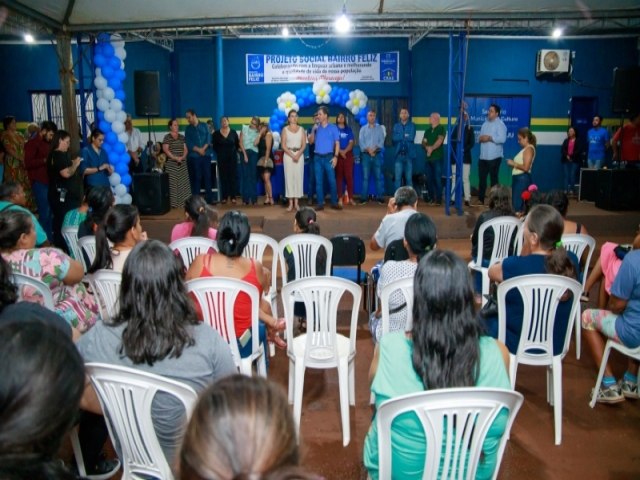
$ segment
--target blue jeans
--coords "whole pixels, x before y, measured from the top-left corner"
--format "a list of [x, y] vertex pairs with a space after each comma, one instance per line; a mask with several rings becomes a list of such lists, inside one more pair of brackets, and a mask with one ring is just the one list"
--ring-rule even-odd
[[52, 217], [48, 199], [48, 192], [49, 186], [36, 181], [32, 182], [32, 190], [38, 210], [38, 220], [51, 243], [53, 240]]
[[602, 165], [603, 161], [603, 159], [590, 159], [590, 157], [587, 161], [588, 165], [588, 168], [591, 168], [600, 169]]
[[246, 163], [243, 157], [241, 161], [242, 181], [242, 186], [241, 184], [243, 203], [257, 203], [257, 182], [256, 178], [257, 172], [257, 167], [258, 153], [252, 150], [246, 150], [248, 160]]
[[337, 190], [335, 174], [334, 170], [331, 164], [331, 162], [333, 155], [332, 153], [322, 155], [316, 153], [314, 157], [314, 165], [316, 185], [317, 202], [318, 206], [324, 206], [324, 192], [323, 187], [324, 177], [324, 173], [326, 173], [328, 179], [331, 199], [331, 205], [337, 205]]
[[405, 185], [412, 186], [412, 173], [413, 159], [407, 156], [403, 155], [397, 155], [395, 160], [394, 185], [395, 190], [400, 189], [403, 172], [405, 176]]
[[523, 174], [512, 176], [512, 204], [515, 212], [523, 211], [524, 207], [524, 203], [521, 197], [522, 193], [532, 184], [532, 179], [530, 173], [523, 173]]
[[426, 161], [427, 186], [431, 200], [437, 203], [441, 203], [442, 199], [442, 160]]
[[208, 204], [213, 202], [211, 170], [211, 158], [208, 154], [204, 156], [196, 156], [188, 157], [187, 164], [191, 171], [189, 171], [191, 191], [192, 195], [201, 195], [201, 187], [203, 187], [205, 191], [204, 196]]
[[369, 173], [372, 168], [375, 181], [376, 189], [375, 196], [380, 199], [384, 193], [384, 189], [382, 171], [382, 164], [383, 160], [381, 152], [378, 152], [374, 157], [363, 151], [361, 154], [361, 160], [363, 180], [363, 185], [361, 193], [361, 199], [366, 200], [368, 196], [369, 186]]
[[574, 162], [567, 162], [563, 164], [564, 180], [563, 189], [568, 192], [572, 192], [574, 188], [577, 178], [578, 164]]

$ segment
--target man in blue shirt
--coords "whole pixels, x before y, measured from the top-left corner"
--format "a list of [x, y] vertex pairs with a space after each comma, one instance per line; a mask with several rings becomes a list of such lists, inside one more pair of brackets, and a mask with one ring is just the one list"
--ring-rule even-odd
[[324, 210], [324, 192], [323, 188], [324, 174], [326, 174], [329, 184], [331, 199], [331, 208], [339, 210], [343, 208], [338, 204], [336, 180], [334, 170], [337, 164], [337, 160], [339, 151], [339, 131], [336, 125], [328, 123], [329, 115], [328, 107], [322, 106], [318, 109], [317, 114], [319, 123], [316, 129], [314, 137], [315, 150], [314, 153], [314, 161], [317, 201], [316, 211], [320, 211]]
[[478, 140], [480, 144], [480, 155], [478, 164], [479, 178], [479, 187], [478, 200], [482, 205], [485, 199], [487, 174], [490, 176], [491, 187], [495, 186], [498, 182], [498, 176], [500, 165], [503, 155], [503, 146], [507, 137], [507, 129], [503, 121], [499, 118], [501, 110], [497, 104], [491, 104], [487, 114], [487, 120], [483, 123]]
[[376, 112], [370, 109], [367, 115], [367, 124], [360, 129], [359, 138], [359, 142], [361, 153], [361, 160], [363, 179], [363, 184], [360, 204], [366, 204], [368, 201], [369, 179], [369, 173], [372, 168], [376, 186], [376, 201], [381, 205], [385, 204], [383, 196], [384, 191], [382, 171], [384, 140], [385, 135], [382, 126], [376, 123]]
[[601, 115], [595, 115], [592, 122], [593, 128], [588, 130], [587, 136], [588, 142], [588, 152], [587, 159], [588, 167], [597, 169], [601, 168], [604, 162], [606, 150], [609, 144], [609, 133], [607, 129], [601, 127], [602, 119]]
[[212, 189], [211, 166], [211, 158], [209, 150], [211, 142], [211, 135], [206, 123], [200, 122], [194, 110], [191, 109], [186, 111], [186, 118], [189, 124], [185, 130], [185, 139], [188, 151], [187, 165], [189, 173], [191, 191], [192, 195], [200, 195], [201, 186], [204, 184], [205, 196], [207, 203], [214, 204]]
[[395, 167], [394, 186], [395, 190], [400, 189], [403, 172], [405, 179], [405, 185], [412, 186], [412, 172], [413, 162], [416, 156], [414, 140], [416, 133], [416, 128], [414, 123], [409, 120], [409, 113], [407, 108], [401, 108], [399, 116], [401, 120], [393, 126], [392, 139], [395, 149]]

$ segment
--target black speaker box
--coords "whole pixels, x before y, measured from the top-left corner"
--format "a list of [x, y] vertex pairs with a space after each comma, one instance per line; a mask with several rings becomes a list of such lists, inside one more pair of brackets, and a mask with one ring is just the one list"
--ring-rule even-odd
[[631, 67], [627, 68], [614, 68], [614, 74], [612, 100], [612, 112], [620, 114], [631, 113], [636, 113], [640, 112], [640, 67]]
[[160, 116], [160, 100], [159, 75], [159, 71], [134, 71], [134, 84], [135, 110], [136, 116]]
[[133, 201], [142, 215], [163, 215], [170, 211], [169, 182], [169, 178], [167, 173], [142, 173], [133, 175]]
[[587, 201], [594, 202], [597, 196], [597, 192], [598, 170], [594, 169], [588, 169], [584, 168], [580, 170], [579, 197], [579, 201]]
[[595, 206], [601, 209], [613, 211], [622, 210], [640, 210], [640, 191], [638, 187], [640, 184], [640, 170], [630, 170], [623, 169], [619, 170], [598, 170], [597, 193], [595, 202]]

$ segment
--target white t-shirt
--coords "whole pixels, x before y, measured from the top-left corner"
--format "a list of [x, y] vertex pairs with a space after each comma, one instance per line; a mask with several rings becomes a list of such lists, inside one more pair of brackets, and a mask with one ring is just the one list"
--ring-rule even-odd
[[406, 222], [413, 214], [417, 213], [415, 209], [411, 208], [406, 208], [395, 213], [388, 214], [383, 218], [379, 227], [373, 236], [377, 244], [382, 248], [386, 248], [392, 241], [404, 238], [404, 231]]
[[129, 136], [129, 139], [126, 146], [128, 151], [136, 151], [140, 149], [144, 148], [143, 142], [140, 130], [134, 127], [131, 132], [127, 132]]

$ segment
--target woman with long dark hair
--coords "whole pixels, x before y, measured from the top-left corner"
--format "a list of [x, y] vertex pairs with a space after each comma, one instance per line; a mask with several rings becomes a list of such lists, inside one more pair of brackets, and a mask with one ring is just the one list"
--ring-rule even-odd
[[[336, 167], [336, 179], [337, 185], [338, 203], [342, 206], [344, 193], [343, 180], [344, 180], [350, 205], [356, 205], [353, 197], [354, 193], [353, 188], [353, 174], [354, 166], [353, 147], [355, 144], [355, 138], [352, 130], [347, 123], [346, 115], [341, 112], [336, 117], [336, 125], [339, 131], [339, 152]], [[411, 179], [407, 181], [410, 183]]]
[[582, 159], [584, 154], [584, 150], [580, 142], [578, 141], [576, 129], [571, 125], [567, 130], [567, 135], [561, 147], [561, 163], [563, 167], [563, 190], [568, 195], [574, 193], [575, 185], [578, 179], [577, 174], [582, 163]]
[[533, 183], [532, 180], [531, 172], [536, 154], [536, 138], [529, 128], [520, 128], [517, 136], [519, 145], [523, 148], [513, 159], [507, 159], [507, 165], [512, 168], [512, 200], [514, 211], [519, 212], [523, 211], [523, 201], [520, 195]]
[[190, 195], [190, 182], [186, 159], [188, 151], [184, 135], [180, 134], [178, 120], [173, 117], [168, 123], [169, 131], [163, 139], [162, 146], [163, 152], [166, 156], [165, 169], [169, 176], [170, 202], [172, 208], [179, 208]]
[[[511, 256], [489, 267], [489, 277], [491, 281], [498, 283], [521, 275], [546, 273], [565, 276], [574, 279], [578, 278], [579, 264], [575, 255], [564, 248], [561, 242], [564, 226], [562, 216], [550, 205], [535, 205], [527, 215], [524, 226], [524, 240], [521, 256]], [[506, 310], [507, 314], [505, 343], [510, 352], [516, 354], [522, 327], [524, 308], [520, 294], [516, 291], [510, 291], [506, 297]], [[571, 302], [568, 298], [563, 300], [557, 309], [553, 335], [554, 355], [559, 354], [562, 350], [569, 319]], [[498, 336], [498, 317], [486, 318], [488, 333], [495, 338]]]
[[[483, 334], [483, 327], [475, 313], [474, 295], [466, 264], [452, 252], [435, 250], [420, 260], [414, 282], [413, 326], [411, 332], [397, 331], [383, 336], [375, 351], [370, 371], [371, 391], [375, 394], [376, 406], [387, 400], [401, 395], [434, 389], [464, 387], [489, 387], [510, 389], [508, 374], [509, 357], [505, 345]], [[413, 414], [407, 414], [395, 421], [392, 428], [393, 478], [422, 478], [426, 443], [422, 427]], [[491, 478], [496, 467], [498, 446], [506, 425], [507, 415], [504, 411], [495, 420], [483, 445], [483, 452], [476, 477], [480, 479]], [[378, 431], [374, 420], [365, 441], [364, 462], [372, 479], [378, 479]]]
[[[100, 322], [78, 342], [78, 348], [86, 362], [98, 362], [125, 366], [160, 375], [185, 383], [199, 391], [218, 379], [237, 372], [227, 344], [214, 329], [199, 322], [182, 278], [182, 263], [164, 243], [154, 240], [139, 243], [132, 251], [124, 265], [120, 295], [120, 310], [110, 324]], [[182, 406], [167, 395], [158, 394], [152, 407], [152, 415], [159, 440], [169, 464], [173, 463], [173, 457], [179, 442], [184, 412]]]
[[259, 133], [257, 170], [260, 177], [264, 181], [265, 195], [264, 205], [274, 205], [271, 177], [274, 170], [273, 154], [272, 150], [273, 144], [273, 136], [267, 123], [263, 122], [260, 126]]
[[102, 148], [105, 136], [101, 130], [97, 129], [92, 129], [90, 136], [90, 144], [85, 147], [82, 151], [82, 155], [83, 161], [80, 166], [80, 169], [88, 188], [99, 186], [110, 186], [109, 177], [114, 171], [113, 166], [109, 163], [109, 159], [106, 151]]
[[191, 195], [185, 202], [184, 208], [186, 217], [185, 221], [177, 224], [173, 227], [171, 234], [171, 242], [191, 236], [206, 237], [216, 241], [217, 231], [215, 227], [218, 222], [218, 215], [216, 210], [212, 207], [208, 205], [203, 197], [199, 195]]
[[54, 245], [66, 251], [67, 247], [61, 232], [62, 224], [66, 213], [80, 206], [83, 196], [82, 176], [79, 168], [81, 157], [70, 158], [69, 149], [71, 140], [69, 133], [63, 130], [58, 130], [54, 135], [51, 145], [51, 149], [47, 161], [49, 180], [49, 202], [52, 210]]
[[65, 469], [63, 464], [56, 456], [63, 438], [76, 422], [80, 400], [85, 386], [85, 377], [83, 361], [69, 336], [53, 326], [39, 321], [13, 321], [0, 325], [0, 477], [4, 480], [39, 479], [72, 480], [78, 478]]
[[111, 207], [114, 205], [115, 198], [110, 186], [97, 186], [90, 189], [86, 194], [87, 212], [86, 219], [78, 226], [78, 239], [87, 236], [94, 235], [106, 216]]
[[239, 137], [236, 131], [231, 128], [228, 117], [221, 117], [220, 129], [214, 132], [212, 136], [213, 147], [217, 156], [220, 179], [219, 177], [221, 203], [225, 204], [229, 201], [234, 204], [236, 203], [237, 187], [237, 172], [238, 152], [240, 148], [239, 141]]
[[[35, 212], [36, 206], [32, 191], [31, 183], [28, 176], [25, 164], [25, 139], [21, 133], [17, 130], [16, 118], [12, 116], [6, 116], [3, 120], [3, 126], [4, 130], [0, 134], [0, 139], [5, 153], [4, 158], [4, 180], [14, 180], [24, 188], [26, 203], [25, 207]], [[0, 175], [0, 183], [3, 179]]]

